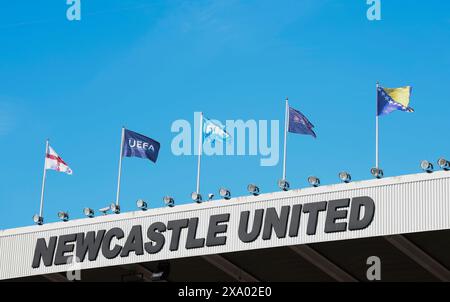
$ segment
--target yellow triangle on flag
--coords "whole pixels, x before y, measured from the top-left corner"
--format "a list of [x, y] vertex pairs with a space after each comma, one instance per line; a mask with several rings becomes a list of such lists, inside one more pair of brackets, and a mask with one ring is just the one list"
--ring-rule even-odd
[[410, 107], [409, 106], [411, 91], [411, 86], [404, 86], [406, 87], [394, 88], [383, 88], [388, 95], [395, 101], [401, 104], [406, 107]]

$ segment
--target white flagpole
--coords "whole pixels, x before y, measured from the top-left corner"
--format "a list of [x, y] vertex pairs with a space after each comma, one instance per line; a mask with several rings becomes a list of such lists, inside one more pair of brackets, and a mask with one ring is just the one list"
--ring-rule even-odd
[[287, 137], [289, 118], [289, 111], [288, 98], [286, 98], [285, 117], [284, 137], [284, 146], [283, 165], [283, 175], [282, 179], [285, 180], [286, 180], [286, 163], [287, 145]]
[[199, 136], [198, 155], [198, 159], [197, 176], [197, 180], [196, 193], [199, 194], [200, 194], [200, 175], [201, 159], [203, 140], [203, 114], [201, 111], [200, 115], [199, 132]]
[[376, 153], [376, 166], [375, 166], [378, 170], [379, 166], [379, 125], [378, 106], [378, 93], [379, 83], [377, 82], [376, 86], [377, 90], [376, 95]]
[[125, 129], [126, 128], [122, 127], [121, 141], [120, 154], [119, 164], [118, 173], [118, 181], [116, 199], [116, 205], [119, 206], [120, 190], [121, 179], [122, 165], [123, 153], [124, 137], [125, 133]]
[[46, 162], [47, 156], [49, 149], [49, 141], [47, 138], [46, 143], [46, 147], [44, 163], [44, 168], [42, 181], [41, 194], [40, 207], [39, 216], [42, 217], [43, 217], [43, 209], [44, 197], [46, 178], [46, 170], [47, 172], [46, 166]]

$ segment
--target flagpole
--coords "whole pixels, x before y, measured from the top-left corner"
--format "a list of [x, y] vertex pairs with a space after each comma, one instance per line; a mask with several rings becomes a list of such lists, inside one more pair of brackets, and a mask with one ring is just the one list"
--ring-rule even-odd
[[116, 206], [119, 206], [120, 190], [121, 179], [122, 167], [123, 151], [124, 139], [125, 131], [125, 127], [122, 127], [121, 141], [120, 154], [119, 162], [118, 175], [118, 181], [116, 199]]
[[200, 112], [200, 117], [199, 132], [199, 136], [198, 155], [198, 161], [197, 174], [197, 178], [196, 193], [199, 194], [200, 194], [200, 175], [201, 159], [203, 140], [203, 112]]
[[379, 166], [379, 125], [378, 106], [378, 94], [379, 82], [377, 82], [376, 85], [377, 92], [376, 97], [376, 150], [375, 155], [376, 153], [376, 164], [375, 166], [378, 170]]
[[46, 161], [49, 148], [49, 141], [47, 138], [46, 143], [46, 148], [44, 162], [44, 168], [42, 181], [41, 192], [40, 209], [39, 213], [39, 217], [43, 217], [43, 209], [44, 197], [46, 178], [46, 170], [47, 172], [46, 165]]
[[289, 114], [289, 110], [288, 99], [286, 96], [285, 118], [284, 137], [284, 145], [283, 164], [283, 175], [282, 179], [285, 180], [286, 180], [286, 163], [287, 145], [287, 133]]

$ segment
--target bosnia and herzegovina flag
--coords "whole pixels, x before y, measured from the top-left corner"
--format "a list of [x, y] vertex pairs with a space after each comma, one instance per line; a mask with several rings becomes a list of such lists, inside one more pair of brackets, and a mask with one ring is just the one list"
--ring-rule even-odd
[[378, 106], [377, 115], [380, 116], [386, 115], [394, 111], [398, 110], [408, 112], [414, 112], [414, 110], [409, 106], [412, 87], [408, 86], [397, 88], [385, 88], [378, 86], [377, 90], [377, 94]]

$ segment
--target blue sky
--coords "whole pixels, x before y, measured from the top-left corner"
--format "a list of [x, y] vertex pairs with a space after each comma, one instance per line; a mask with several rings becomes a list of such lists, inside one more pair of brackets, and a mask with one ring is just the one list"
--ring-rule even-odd
[[[178, 204], [190, 202], [190, 193], [195, 190], [196, 156], [173, 156], [169, 145], [176, 134], [170, 132], [171, 123], [178, 119], [193, 120], [193, 111], [203, 111], [209, 117], [224, 121], [228, 119], [283, 120], [284, 98], [289, 95], [291, 105], [302, 112], [315, 124], [318, 138], [290, 134], [288, 149], [288, 178], [294, 188], [307, 187], [307, 176], [318, 175], [323, 184], [336, 184], [338, 171], [348, 170], [356, 180], [369, 179], [374, 160], [375, 82], [380, 81], [385, 87], [414, 86], [411, 105], [417, 111], [412, 114], [396, 112], [380, 119], [380, 161], [386, 175], [418, 173], [421, 159], [437, 160], [441, 155], [450, 158], [449, 124], [448, 120], [450, 67], [450, 3], [436, 0], [424, 1], [382, 0], [382, 21], [369, 22], [366, 17], [366, 0], [206, 1], [82, 0], [82, 21], [72, 22], [67, 21], [65, 1], [42, 1], [11, 1], [2, 3], [0, 9], [0, 229], [30, 225], [32, 215], [38, 211], [46, 137], [75, 172], [72, 177], [49, 170], [44, 213], [46, 222], [57, 221], [56, 212], [67, 209], [72, 218], [82, 218], [82, 207], [101, 208], [115, 199], [121, 125], [158, 140], [162, 146], [157, 164], [135, 158], [124, 159], [121, 205], [123, 211], [135, 211], [135, 201], [141, 197], [153, 207], [162, 207], [162, 196], [172, 195]], [[282, 166], [261, 167], [257, 156], [204, 157], [202, 169], [202, 193], [217, 192], [221, 186], [229, 188], [233, 195], [245, 195], [247, 183], [257, 183], [265, 193], [277, 190], [276, 182], [281, 176]]]

